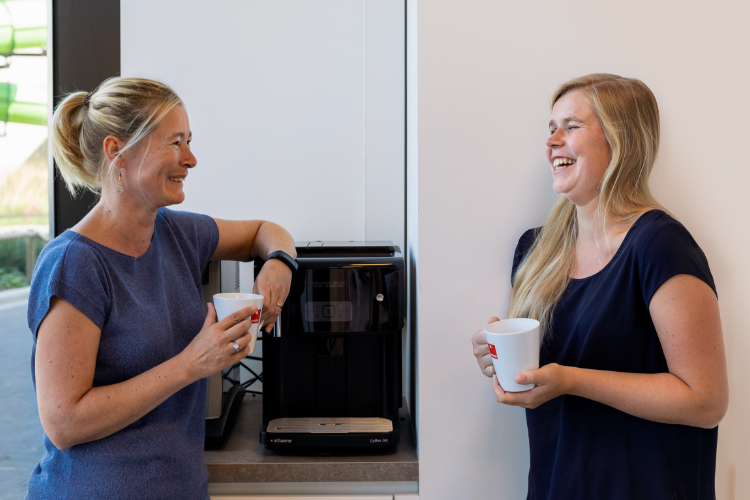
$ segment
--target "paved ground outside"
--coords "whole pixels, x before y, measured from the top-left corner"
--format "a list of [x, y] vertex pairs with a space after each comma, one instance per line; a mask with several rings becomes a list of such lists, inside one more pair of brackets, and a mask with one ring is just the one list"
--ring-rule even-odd
[[31, 381], [30, 362], [32, 339], [26, 323], [26, 300], [0, 305], [0, 500], [21, 500], [26, 496], [29, 476], [43, 454], [42, 429], [39, 419], [35, 395]]

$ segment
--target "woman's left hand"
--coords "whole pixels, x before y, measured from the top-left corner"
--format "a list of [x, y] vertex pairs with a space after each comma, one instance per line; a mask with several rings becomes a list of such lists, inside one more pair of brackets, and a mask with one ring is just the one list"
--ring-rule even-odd
[[264, 296], [264, 300], [261, 317], [263, 324], [263, 328], [266, 332], [270, 332], [277, 318], [281, 312], [283, 306], [289, 293], [292, 276], [292, 272], [288, 266], [282, 262], [276, 259], [270, 259], [265, 262], [255, 281], [253, 292]]
[[[281, 250], [296, 259], [295, 243], [290, 234], [280, 226], [270, 222], [258, 220], [233, 221], [214, 219], [219, 229], [219, 240], [211, 261], [230, 260], [247, 262], [255, 257], [264, 258], [274, 251]], [[255, 280], [253, 292], [264, 296], [261, 318], [265, 331], [270, 332], [286, 301], [291, 286], [292, 272], [283, 262], [276, 259], [266, 260]]]
[[521, 373], [516, 376], [516, 384], [536, 384], [533, 389], [521, 392], [507, 392], [503, 390], [498, 381], [497, 376], [493, 376], [492, 386], [497, 401], [504, 404], [533, 409], [556, 397], [570, 392], [572, 384], [571, 368], [553, 363], [543, 366], [542, 368]]

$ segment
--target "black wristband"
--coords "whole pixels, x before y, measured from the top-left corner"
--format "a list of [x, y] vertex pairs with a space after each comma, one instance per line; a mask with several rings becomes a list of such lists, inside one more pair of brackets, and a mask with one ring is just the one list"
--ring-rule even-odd
[[283, 251], [279, 250], [271, 253], [266, 257], [266, 261], [273, 259], [279, 260], [285, 264], [292, 271], [293, 277], [296, 275], [298, 269], [298, 265], [295, 259], [293, 259], [290, 255]]

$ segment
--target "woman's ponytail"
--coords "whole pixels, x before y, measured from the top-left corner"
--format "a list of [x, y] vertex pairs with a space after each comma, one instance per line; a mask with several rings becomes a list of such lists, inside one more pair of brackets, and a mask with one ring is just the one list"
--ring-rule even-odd
[[86, 96], [86, 92], [75, 92], [67, 96], [56, 108], [53, 115], [52, 139], [53, 155], [57, 165], [69, 191], [74, 194], [82, 187], [95, 191], [100, 187], [96, 168], [93, 172], [87, 168], [84, 154], [81, 148], [81, 133], [85, 121], [86, 107], [84, 103]]

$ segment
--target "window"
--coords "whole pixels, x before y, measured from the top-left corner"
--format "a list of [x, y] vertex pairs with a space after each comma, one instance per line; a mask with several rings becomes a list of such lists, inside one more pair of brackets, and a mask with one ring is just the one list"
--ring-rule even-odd
[[28, 286], [36, 258], [49, 237], [48, 216], [49, 212], [47, 150], [47, 8], [44, 0], [0, 0], [0, 290]]

